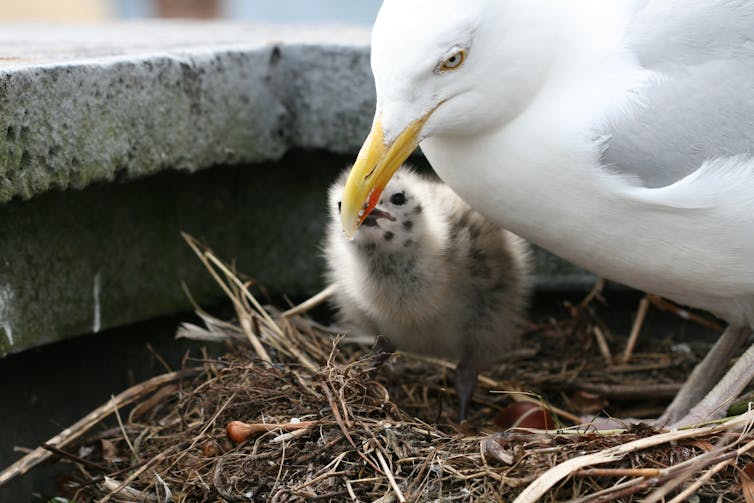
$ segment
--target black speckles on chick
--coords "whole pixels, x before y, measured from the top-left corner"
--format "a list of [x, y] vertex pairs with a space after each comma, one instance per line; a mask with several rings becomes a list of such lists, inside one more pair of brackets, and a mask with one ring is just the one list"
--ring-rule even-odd
[[418, 214], [417, 215], [422, 213], [423, 209], [421, 204], [419, 204], [413, 208], [413, 209], [414, 214]]
[[391, 241], [394, 237], [395, 236], [393, 232], [391, 231], [386, 231], [383, 235], [384, 240], [387, 241]]
[[407, 231], [411, 231], [411, 228], [412, 230], [414, 224], [412, 220], [405, 220], [402, 224], [403, 228]]

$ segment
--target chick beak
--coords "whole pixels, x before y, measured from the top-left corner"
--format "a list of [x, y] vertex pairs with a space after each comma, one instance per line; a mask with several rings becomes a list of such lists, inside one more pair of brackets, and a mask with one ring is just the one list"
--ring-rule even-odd
[[392, 221], [397, 220], [388, 212], [382, 210], [378, 208], [374, 208], [362, 221], [362, 225], [370, 227], [376, 226], [378, 219], [383, 218]]
[[386, 143], [380, 118], [376, 118], [371, 131], [363, 145], [347, 179], [342, 200], [341, 220], [346, 237], [352, 237], [357, 229], [374, 209], [387, 183], [400, 166], [417, 147], [420, 132], [429, 115], [429, 114], [411, 123], [391, 143]]

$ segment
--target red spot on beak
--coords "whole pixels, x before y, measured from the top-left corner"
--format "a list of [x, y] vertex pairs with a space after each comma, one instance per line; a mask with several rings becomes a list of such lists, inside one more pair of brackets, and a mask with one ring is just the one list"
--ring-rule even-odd
[[365, 218], [369, 215], [376, 206], [383, 191], [385, 187], [375, 187], [369, 195], [367, 200], [364, 205], [363, 209], [364, 211], [363, 215], [361, 215], [360, 222], [363, 222]]

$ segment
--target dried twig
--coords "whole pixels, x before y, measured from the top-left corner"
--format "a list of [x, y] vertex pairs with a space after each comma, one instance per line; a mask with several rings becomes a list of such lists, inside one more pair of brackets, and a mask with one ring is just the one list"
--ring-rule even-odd
[[674, 303], [656, 295], [649, 294], [648, 297], [649, 301], [656, 307], [662, 310], [671, 312], [683, 319], [691, 321], [699, 325], [720, 333], [724, 332], [724, 327], [717, 323], [704, 317], [682, 308]]
[[647, 399], [672, 398], [678, 392], [682, 385], [681, 383], [656, 383], [649, 387], [644, 383], [615, 384], [583, 382], [585, 383], [576, 383], [573, 387], [579, 389], [616, 398], [627, 399]]
[[662, 470], [657, 468], [595, 468], [593, 469], [582, 469], [574, 472], [574, 476], [583, 477], [657, 477], [661, 475]]
[[605, 336], [602, 330], [599, 326], [595, 325], [593, 328], [593, 333], [597, 342], [599, 350], [603, 357], [606, 365], [611, 366], [613, 363], [613, 358], [608, 344]]
[[622, 363], [628, 363], [631, 358], [648, 310], [649, 304], [649, 296], [645, 294], [642, 298], [639, 305], [623, 355], [622, 359]]
[[327, 287], [315, 295], [303, 302], [281, 313], [282, 318], [288, 318], [305, 313], [324, 302], [336, 292], [336, 285], [332, 284]]
[[395, 492], [399, 502], [404, 503], [407, 501], [400, 489], [395, 479], [393, 474], [380, 450], [378, 449], [376, 453], [384, 472], [389, 480], [391, 486]]
[[168, 449], [168, 450], [154, 457], [148, 461], [142, 466], [129, 475], [126, 479], [117, 486], [113, 488], [108, 488], [109, 493], [99, 500], [97, 503], [107, 503], [111, 498], [119, 493], [130, 486], [128, 485], [135, 480], [148, 469], [169, 455], [174, 449]]
[[579, 310], [583, 310], [587, 306], [596, 298], [600, 298], [606, 282], [604, 278], [598, 277], [595, 283], [590, 291], [582, 300], [579, 304], [578, 307]]
[[689, 467], [678, 477], [645, 498], [646, 503], [653, 503], [665, 498], [668, 493], [686, 481], [692, 474], [701, 469], [713, 464], [716, 465], [672, 500], [676, 502], [685, 501], [690, 495], [694, 493], [703, 482], [726, 466], [733, 463], [737, 458], [754, 447], [754, 440], [735, 450], [726, 452], [721, 449], [717, 449], [722, 452], [711, 451], [688, 461]]
[[626, 454], [673, 441], [732, 430], [748, 424], [754, 417], [754, 410], [720, 425], [678, 431], [660, 434], [626, 443], [595, 453], [585, 455], [570, 459], [548, 470], [527, 487], [516, 499], [513, 503], [526, 503], [538, 501], [549, 489], [559, 481], [577, 471], [588, 466], [615, 461], [623, 458]]

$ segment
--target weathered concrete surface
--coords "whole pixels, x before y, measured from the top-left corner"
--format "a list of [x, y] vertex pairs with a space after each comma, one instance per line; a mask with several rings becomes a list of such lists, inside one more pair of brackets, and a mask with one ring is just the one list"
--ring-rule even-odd
[[169, 169], [193, 171], [219, 164], [234, 164], [275, 160], [292, 148], [316, 148], [341, 153], [355, 150], [363, 138], [373, 115], [374, 93], [368, 61], [368, 32], [364, 28], [328, 27], [318, 28], [246, 25], [220, 23], [162, 22], [84, 26], [0, 25], [0, 203], [16, 196], [28, 198], [51, 189], [82, 188], [94, 182], [137, 177]]
[[275, 292], [285, 292], [298, 297], [317, 291], [321, 284], [320, 244], [325, 216], [326, 187], [347, 160], [329, 155], [300, 154], [286, 157], [284, 163], [208, 170], [194, 175], [167, 173], [134, 182], [90, 187], [80, 192], [53, 192], [25, 201], [16, 201], [0, 206], [0, 340], [0, 355], [70, 336], [191, 309], [189, 300], [182, 288], [184, 282], [197, 302], [214, 304], [221, 296], [215, 284], [179, 235], [183, 230], [213, 247], [221, 258], [236, 261], [238, 268]]
[[[352, 159], [370, 126], [374, 105], [374, 91], [368, 60], [368, 30], [342, 27], [278, 27], [216, 23], [165, 22], [68, 27], [0, 25], [0, 356], [70, 336], [191, 309], [180, 283], [186, 281], [199, 302], [212, 302], [222, 297], [179, 237], [180, 230], [193, 233], [214, 247], [222, 256], [238, 260], [239, 270], [253, 275], [272, 292], [307, 295], [320, 287], [319, 241], [325, 219], [325, 189], [338, 171]], [[548, 288], [583, 286], [591, 277], [544, 253], [537, 253], [538, 286]], [[227, 166], [187, 175], [214, 166]]]

